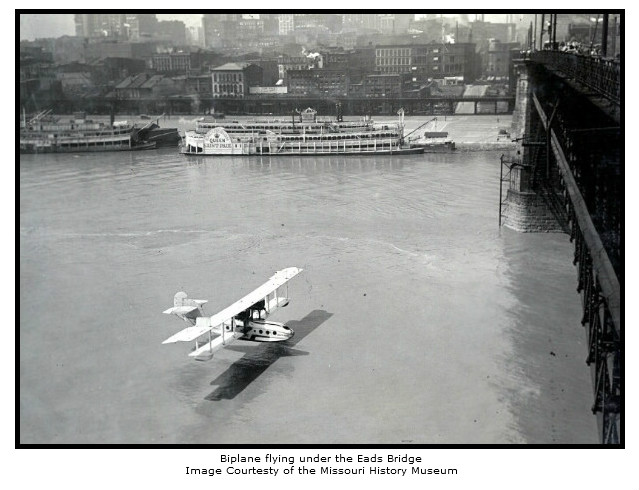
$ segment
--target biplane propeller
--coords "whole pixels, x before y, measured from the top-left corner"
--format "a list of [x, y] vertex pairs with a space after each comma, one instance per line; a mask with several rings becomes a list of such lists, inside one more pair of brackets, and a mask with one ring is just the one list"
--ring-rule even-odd
[[[295, 332], [284, 324], [267, 320], [268, 316], [281, 307], [287, 306], [289, 302], [288, 291], [288, 282], [304, 269], [290, 267], [278, 271], [264, 284], [223, 310], [211, 316], [205, 316], [202, 306], [208, 301], [188, 298], [187, 293], [179, 292], [174, 296], [174, 306], [162, 313], [176, 315], [187, 323], [187, 327], [165, 340], [162, 344], [195, 341], [195, 349], [188, 355], [198, 360], [210, 360], [215, 352], [238, 340], [245, 340], [259, 342], [280, 342], [292, 338]], [[285, 292], [279, 289], [286, 285]]]

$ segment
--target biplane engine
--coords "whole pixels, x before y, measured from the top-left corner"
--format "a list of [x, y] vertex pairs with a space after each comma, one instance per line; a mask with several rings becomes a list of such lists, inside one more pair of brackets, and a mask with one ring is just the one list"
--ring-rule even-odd
[[192, 325], [195, 325], [197, 317], [205, 316], [201, 306], [208, 302], [207, 300], [190, 299], [186, 292], [177, 292], [174, 297], [174, 307], [168, 309], [163, 312], [165, 314], [172, 314], [177, 316]]

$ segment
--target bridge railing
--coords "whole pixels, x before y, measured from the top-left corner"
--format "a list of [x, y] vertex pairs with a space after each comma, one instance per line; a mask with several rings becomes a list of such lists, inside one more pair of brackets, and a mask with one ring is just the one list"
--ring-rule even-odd
[[618, 444], [620, 440], [620, 431], [622, 415], [621, 393], [622, 389], [621, 369], [622, 361], [621, 352], [622, 320], [620, 283], [599, 235], [593, 223], [587, 206], [576, 183], [569, 157], [564, 152], [564, 148], [570, 149], [573, 145], [569, 138], [569, 133], [558, 133], [549, 124], [548, 119], [537, 97], [533, 93], [533, 102], [543, 126], [549, 132], [551, 150], [557, 164], [564, 187], [565, 204], [571, 224], [570, 238], [575, 244], [574, 264], [578, 265], [578, 292], [582, 293], [583, 307], [582, 325], [588, 325], [588, 355], [586, 361], [593, 369], [595, 399], [592, 408], [592, 412], [600, 416], [602, 442], [606, 444]]
[[602, 59], [595, 57], [557, 51], [538, 51], [531, 54], [530, 59], [535, 62], [541, 63], [568, 76], [585, 85], [619, 105], [621, 96], [621, 70], [619, 61]]

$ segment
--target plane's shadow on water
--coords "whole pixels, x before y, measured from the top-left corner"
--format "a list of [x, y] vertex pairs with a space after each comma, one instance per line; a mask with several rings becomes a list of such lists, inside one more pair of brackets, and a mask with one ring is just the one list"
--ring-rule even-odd
[[215, 401], [226, 399], [233, 399], [281, 357], [309, 355], [307, 352], [292, 348], [299, 342], [330, 318], [334, 314], [321, 310], [314, 310], [300, 320], [287, 322], [287, 325], [295, 331], [294, 337], [284, 342], [270, 343], [264, 343], [257, 345], [244, 346], [235, 344], [226, 349], [238, 352], [244, 352], [244, 356], [232, 364], [227, 370], [212, 381], [210, 385], [217, 385], [216, 389], [204, 398], [208, 401]]

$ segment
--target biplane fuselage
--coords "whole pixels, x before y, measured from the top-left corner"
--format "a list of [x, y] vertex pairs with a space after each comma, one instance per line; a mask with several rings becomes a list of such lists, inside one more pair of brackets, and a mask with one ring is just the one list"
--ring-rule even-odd
[[[238, 340], [244, 340], [260, 342], [276, 342], [289, 339], [294, 336], [294, 331], [290, 328], [282, 323], [264, 320], [264, 319], [248, 320], [248, 324], [245, 328], [243, 321], [237, 320], [236, 330], [244, 334]], [[225, 324], [225, 330], [231, 331], [231, 325]]]
[[201, 306], [208, 301], [191, 299], [183, 292], [178, 292], [174, 298], [174, 307], [163, 312], [167, 314], [174, 314], [190, 325], [162, 343], [171, 343], [183, 341], [195, 341], [195, 347], [189, 356], [199, 360], [206, 360], [211, 358], [214, 352], [237, 340], [245, 340], [259, 342], [280, 342], [292, 338], [295, 332], [284, 324], [268, 320], [267, 317], [276, 310], [287, 305], [289, 301], [287, 285], [285, 295], [279, 289], [303, 270], [292, 266], [276, 272], [267, 282], [230, 306], [212, 316], [205, 316]]

